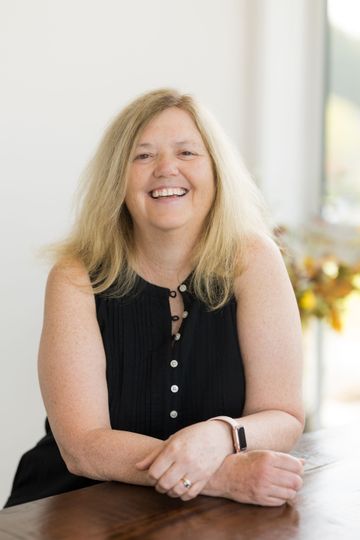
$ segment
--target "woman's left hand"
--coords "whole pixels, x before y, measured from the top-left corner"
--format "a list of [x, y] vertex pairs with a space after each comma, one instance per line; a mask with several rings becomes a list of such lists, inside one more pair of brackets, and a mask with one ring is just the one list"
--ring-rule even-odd
[[[204, 421], [184, 428], [169, 437], [163, 446], [154, 450], [146, 457], [135, 465], [138, 470], [148, 470], [148, 474], [158, 492], [165, 493], [171, 497], [179, 497], [185, 501], [196, 497], [202, 490], [210, 478], [220, 466], [226, 456], [234, 452], [230, 428], [222, 421]], [[188, 479], [191, 483], [191, 487], [185, 487], [183, 479]]]

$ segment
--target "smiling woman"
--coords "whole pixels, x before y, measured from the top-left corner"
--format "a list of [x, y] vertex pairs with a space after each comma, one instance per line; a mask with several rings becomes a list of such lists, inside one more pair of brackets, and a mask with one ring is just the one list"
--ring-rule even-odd
[[56, 258], [47, 283], [44, 322], [39, 354], [39, 379], [48, 416], [45, 437], [21, 458], [7, 506], [83, 487], [99, 481], [112, 480], [152, 486], [161, 493], [188, 500], [201, 493], [255, 504], [279, 505], [294, 498], [302, 483], [303, 462], [287, 454], [302, 432], [304, 420], [301, 393], [301, 325], [293, 290], [279, 251], [267, 225], [262, 197], [215, 120], [194, 98], [170, 89], [162, 89], [144, 94], [128, 105], [111, 124], [85, 174], [79, 214], [72, 232], [65, 241], [51, 248]]
[[[158, 114], [143, 130], [129, 168], [128, 185], [125, 202], [133, 221], [135, 238], [153, 237], [159, 231], [181, 231], [184, 237], [198, 238], [214, 201], [215, 191], [215, 184], [210, 156], [191, 116], [185, 111], [175, 107], [171, 107]], [[149, 149], [147, 153], [138, 153], [144, 147]]]
[[[234, 275], [245, 262], [245, 242], [254, 233], [272, 236], [264, 218], [264, 204], [260, 194], [243, 165], [239, 156], [212, 115], [193, 98], [168, 89], [160, 89], [141, 96], [126, 107], [115, 119], [107, 130], [93, 159], [85, 171], [80, 212], [73, 231], [65, 242], [54, 246], [56, 259], [81, 259], [87, 269], [96, 293], [104, 291], [116, 282], [115, 288], [120, 295], [128, 293], [133, 287], [136, 280], [135, 266], [134, 217], [129, 214], [129, 206], [135, 196], [137, 186], [142, 182], [148, 182], [144, 187], [148, 194], [155, 188], [173, 185], [181, 179], [182, 187], [191, 187], [183, 172], [191, 169], [197, 180], [198, 188], [187, 198], [202, 207], [211, 195], [211, 178], [214, 183], [215, 194], [213, 204], [205, 220], [193, 216], [197, 223], [191, 226], [202, 230], [193, 245], [187, 267], [193, 269], [193, 282], [197, 295], [214, 307], [220, 307], [231, 295]], [[171, 229], [172, 212], [165, 211], [159, 200], [152, 213], [165, 213], [165, 227]], [[137, 192], [134, 211], [145, 211], [146, 203], [151, 201]], [[206, 181], [209, 188], [204, 187], [202, 197], [206, 191], [205, 201], [200, 200], [200, 190]]]

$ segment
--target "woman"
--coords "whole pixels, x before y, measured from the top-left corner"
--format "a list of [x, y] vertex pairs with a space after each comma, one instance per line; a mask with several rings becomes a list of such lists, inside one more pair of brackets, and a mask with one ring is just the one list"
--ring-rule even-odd
[[295, 299], [284, 264], [265, 221], [261, 197], [216, 122], [193, 98], [165, 88], [145, 94], [126, 107], [109, 127], [87, 171], [81, 210], [70, 237], [56, 249], [57, 261], [49, 275], [46, 292], [44, 323], [39, 352], [39, 379], [48, 416], [46, 436], [20, 460], [8, 506], [109, 480], [154, 486], [157, 491], [186, 501], [202, 494], [227, 497], [236, 501], [271, 506], [293, 500], [302, 484], [303, 462], [287, 454], [302, 433], [304, 422], [301, 394], [301, 328]]

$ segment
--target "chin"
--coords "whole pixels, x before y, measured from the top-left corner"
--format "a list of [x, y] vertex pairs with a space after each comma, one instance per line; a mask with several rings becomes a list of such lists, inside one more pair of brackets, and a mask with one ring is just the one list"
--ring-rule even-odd
[[182, 221], [168, 221], [167, 223], [161, 222], [163, 223], [153, 223], [153, 227], [164, 232], [169, 232], [183, 229], [186, 225], [186, 222]]
[[159, 215], [153, 216], [153, 219], [150, 219], [151, 226], [159, 230], [166, 231], [171, 231], [184, 228], [188, 225], [193, 221], [193, 217], [185, 214], [185, 212], [170, 212], [165, 215]]

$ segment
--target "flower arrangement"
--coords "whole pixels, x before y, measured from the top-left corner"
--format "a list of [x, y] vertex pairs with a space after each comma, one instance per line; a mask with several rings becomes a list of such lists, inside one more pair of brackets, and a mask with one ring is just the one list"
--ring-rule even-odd
[[294, 290], [298, 305], [303, 326], [306, 327], [310, 319], [314, 317], [324, 320], [336, 331], [342, 331], [345, 305], [345, 299], [354, 292], [360, 293], [360, 230], [353, 228], [331, 224], [319, 218], [306, 227], [294, 231], [282, 226], [276, 228], [275, 232]]

